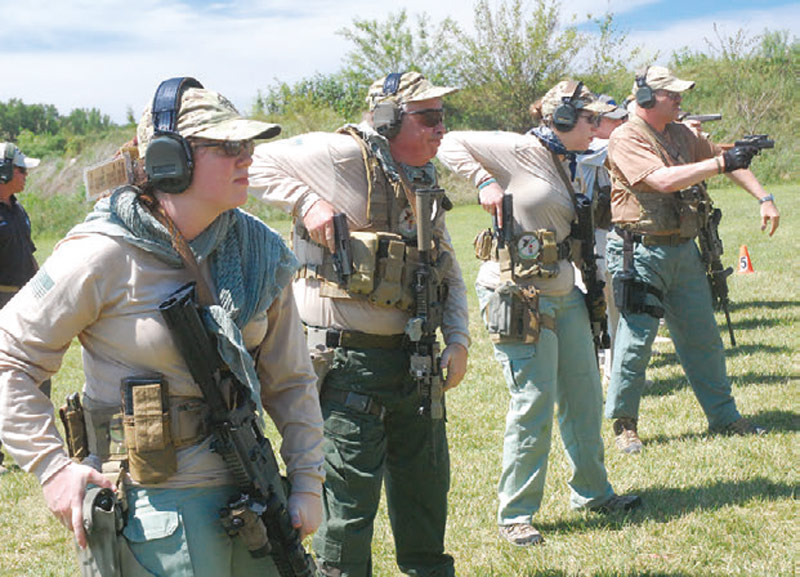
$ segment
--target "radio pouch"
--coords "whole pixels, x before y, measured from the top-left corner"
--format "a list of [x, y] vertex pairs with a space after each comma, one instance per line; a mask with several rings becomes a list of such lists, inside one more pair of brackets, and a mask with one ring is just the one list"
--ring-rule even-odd
[[525, 295], [519, 286], [510, 282], [506, 282], [497, 287], [488, 300], [485, 310], [485, 320], [491, 340], [496, 343], [516, 341], [531, 344], [538, 342], [539, 330], [538, 296], [530, 286], [530, 295]]
[[403, 274], [405, 250], [405, 243], [398, 239], [388, 238], [381, 238], [379, 244], [377, 280], [375, 290], [370, 296], [370, 301], [379, 306], [386, 307], [392, 307], [401, 299], [403, 288], [401, 283]]
[[375, 282], [374, 278], [378, 251], [378, 237], [376, 233], [370, 232], [352, 232], [350, 236], [354, 271], [349, 280], [348, 293], [367, 295], [373, 292]]
[[176, 449], [171, 434], [171, 420], [169, 410], [167, 383], [161, 375], [128, 377], [122, 380], [124, 417], [123, 423], [131, 477], [139, 483], [150, 484], [163, 482], [177, 471]]

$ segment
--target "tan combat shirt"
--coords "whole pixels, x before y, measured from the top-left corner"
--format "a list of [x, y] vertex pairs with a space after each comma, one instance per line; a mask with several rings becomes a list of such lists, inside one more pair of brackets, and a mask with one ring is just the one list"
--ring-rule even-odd
[[[353, 137], [343, 134], [318, 132], [306, 134], [289, 139], [260, 144], [256, 147], [250, 172], [250, 193], [267, 203], [280, 208], [300, 219], [318, 199], [323, 199], [348, 217], [351, 232], [368, 226], [367, 201], [367, 178], [361, 149]], [[293, 283], [295, 296], [302, 320], [309, 325], [359, 331], [367, 333], [385, 335], [402, 334], [409, 317], [409, 313], [393, 308], [379, 307], [365, 300], [329, 298], [320, 296], [319, 280], [298, 278]], [[450, 290], [445, 302], [442, 332], [446, 344], [459, 343], [466, 347], [470, 345], [466, 289], [447, 230], [443, 228], [439, 232], [443, 241], [440, 248], [453, 256], [453, 266], [445, 276]], [[302, 263], [304, 256], [298, 255]]]
[[[693, 163], [719, 155], [721, 150], [702, 135], [698, 135], [683, 123], [671, 123], [667, 125], [664, 132], [655, 137], [656, 131], [646, 125], [645, 121], [635, 115], [631, 120], [614, 130], [610, 136], [608, 155], [612, 185], [612, 222], [617, 223], [637, 222], [640, 217], [640, 205], [635, 196], [628, 189], [647, 194], [674, 194], [658, 192], [644, 183], [645, 178], [660, 168]], [[677, 155], [671, 156], [664, 144], [668, 145]], [[662, 231], [667, 235], [678, 231]]]
[[[171, 396], [202, 398], [159, 313], [158, 305], [175, 290], [193, 278], [185, 268], [172, 269], [153, 255], [124, 242], [97, 233], [63, 239], [43, 266], [44, 275], [39, 274], [0, 313], [0, 435], [14, 461], [44, 482], [69, 462], [53, 421], [53, 405], [36, 385], [56, 372], [73, 337], [77, 336], [82, 346], [85, 377], [84, 393], [96, 406], [119, 406], [121, 401], [121, 378], [155, 372], [165, 375]], [[257, 367], [263, 404], [282, 436], [281, 452], [295, 490], [320, 494], [323, 477], [322, 420], [313, 374], [293, 296], [288, 286], [266, 311], [254, 317], [242, 332], [249, 351], [259, 350]], [[234, 482], [221, 457], [210, 449], [211, 437], [199, 444], [178, 450], [178, 472], [158, 487], [212, 486]]]
[[[515, 238], [523, 233], [544, 229], [554, 230], [559, 243], [569, 236], [575, 215], [573, 202], [566, 186], [558, 172], [550, 152], [535, 136], [505, 132], [473, 131], [455, 131], [446, 134], [437, 154], [438, 158], [453, 171], [471, 181], [475, 186], [490, 177], [494, 177], [499, 185], [508, 193], [513, 195]], [[568, 260], [560, 260], [559, 264], [559, 274], [552, 278], [535, 278], [529, 282], [545, 294], [562, 295], [568, 293], [574, 285], [574, 268]], [[481, 267], [477, 280], [478, 284], [494, 290], [499, 283], [499, 263], [487, 260]], [[565, 174], [570, 175], [567, 161], [562, 161]]]

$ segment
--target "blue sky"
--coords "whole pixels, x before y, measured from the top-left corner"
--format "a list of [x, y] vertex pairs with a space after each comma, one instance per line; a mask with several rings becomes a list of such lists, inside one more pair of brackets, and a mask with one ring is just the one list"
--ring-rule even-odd
[[[3, 22], [0, 32], [0, 42], [8, 72], [0, 82], [0, 102], [19, 97], [26, 103], [55, 104], [63, 115], [75, 108], [97, 108], [121, 123], [130, 107], [138, 117], [160, 81], [171, 76], [190, 75], [231, 98], [244, 113], [250, 108], [257, 93], [278, 80], [293, 82], [318, 72], [329, 73], [339, 69], [350, 46], [336, 31], [352, 24], [354, 18], [385, 19], [388, 14], [405, 7], [410, 15], [426, 12], [434, 24], [449, 16], [470, 30], [473, 22], [472, 0], [236, 0], [57, 0], [0, 0]], [[722, 35], [734, 35], [740, 28], [752, 36], [765, 30], [788, 30], [791, 36], [800, 37], [800, 3], [775, 0], [563, 0], [561, 10], [579, 16], [579, 23], [589, 12], [599, 15], [608, 9], [615, 14], [616, 27], [626, 33], [630, 44], [644, 48], [644, 58], [666, 64], [672, 51], [686, 46], [705, 50], [705, 38], [715, 39], [714, 23]], [[500, 0], [489, 0], [492, 7]]]

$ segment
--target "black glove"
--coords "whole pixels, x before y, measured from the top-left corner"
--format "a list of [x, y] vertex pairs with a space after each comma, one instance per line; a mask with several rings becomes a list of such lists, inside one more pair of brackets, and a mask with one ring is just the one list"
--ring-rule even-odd
[[760, 152], [758, 148], [751, 146], [735, 146], [723, 152], [723, 159], [725, 164], [724, 168], [724, 172], [731, 172], [735, 170], [748, 168], [753, 157]]

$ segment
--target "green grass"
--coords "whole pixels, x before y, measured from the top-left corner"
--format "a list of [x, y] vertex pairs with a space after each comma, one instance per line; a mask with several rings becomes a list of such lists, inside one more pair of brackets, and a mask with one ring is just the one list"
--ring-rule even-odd
[[[658, 344], [647, 376], [655, 382], [643, 396], [640, 431], [646, 447], [641, 455], [623, 457], [615, 452], [609, 423], [603, 425], [609, 478], [618, 492], [635, 491], [645, 499], [644, 507], [626, 516], [601, 517], [568, 509], [568, 467], [557, 431], [554, 435], [544, 500], [534, 522], [545, 535], [545, 546], [529, 549], [515, 548], [497, 538], [495, 489], [499, 471], [507, 392], [476, 310], [475, 294], [470, 288], [471, 326], [473, 337], [468, 376], [448, 398], [452, 475], [447, 550], [455, 556], [458, 574], [463, 577], [564, 576], [796, 575], [799, 566], [796, 492], [800, 475], [798, 388], [800, 332], [796, 329], [800, 310], [797, 284], [800, 205], [793, 187], [772, 187], [782, 213], [782, 225], [773, 239], [760, 232], [757, 202], [740, 190], [720, 189], [712, 193], [724, 212], [722, 235], [727, 251], [723, 262], [735, 266], [740, 245], [747, 244], [756, 274], [730, 276], [731, 313], [738, 346], [727, 353], [728, 369], [739, 409], [745, 415], [771, 429], [763, 438], [738, 438], [708, 435], [703, 415], [677, 363], [671, 343]], [[0, 575], [76, 575], [76, 569], [70, 536], [45, 509], [36, 479], [17, 470], [0, 480]], [[447, 217], [468, 286], [473, 285], [478, 263], [472, 256], [471, 239], [480, 227], [488, 225], [488, 216], [475, 206], [459, 206]], [[374, 533], [375, 576], [397, 575], [390, 528], [383, 506]], [[82, 385], [79, 349], [73, 345], [54, 381], [55, 399]], [[38, 239], [40, 255], [48, 253], [54, 240]], [[288, 220], [270, 222], [285, 233]], [[720, 329], [725, 332], [724, 319], [718, 314]]]

